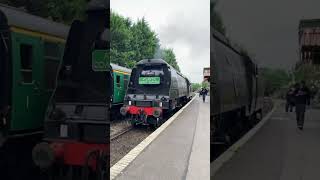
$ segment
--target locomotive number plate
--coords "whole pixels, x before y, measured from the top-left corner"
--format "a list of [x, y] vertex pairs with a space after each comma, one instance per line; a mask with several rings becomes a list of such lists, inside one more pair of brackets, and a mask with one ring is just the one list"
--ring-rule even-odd
[[105, 50], [95, 50], [92, 54], [92, 70], [97, 72], [104, 71], [110, 71], [110, 64], [109, 51]]
[[160, 77], [139, 77], [139, 84], [143, 84], [141, 85], [146, 84], [160, 84]]

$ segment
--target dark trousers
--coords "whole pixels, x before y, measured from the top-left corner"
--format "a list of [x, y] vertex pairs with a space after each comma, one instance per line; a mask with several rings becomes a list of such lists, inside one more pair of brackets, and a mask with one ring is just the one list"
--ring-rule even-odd
[[201, 95], [203, 96], [203, 102], [205, 102], [206, 95], [205, 94]]
[[286, 112], [290, 111], [291, 113], [293, 110], [293, 105], [294, 107], [293, 103], [292, 103], [288, 101], [287, 101], [286, 105], [285, 109], [286, 107]]
[[303, 128], [305, 116], [306, 106], [305, 104], [296, 104], [296, 112], [297, 126], [302, 126]]

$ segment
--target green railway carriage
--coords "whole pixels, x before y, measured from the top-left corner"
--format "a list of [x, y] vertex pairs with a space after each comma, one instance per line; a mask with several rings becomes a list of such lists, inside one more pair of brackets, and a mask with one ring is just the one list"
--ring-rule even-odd
[[60, 24], [35, 16], [26, 13], [17, 9], [0, 4], [0, 146], [2, 136], [11, 136], [31, 134], [37, 133], [41, 131], [43, 124], [43, 119], [49, 99], [55, 87], [56, 73], [63, 55], [63, 49], [69, 28], [67, 26]]
[[[120, 109], [123, 104], [124, 96], [125, 96], [128, 85], [130, 78], [131, 73], [131, 69], [130, 69], [114, 64], [111, 63], [112, 70], [113, 74], [113, 89], [112, 108], [112, 114], [120, 115], [119, 112]], [[112, 120], [115, 116], [112, 115]]]

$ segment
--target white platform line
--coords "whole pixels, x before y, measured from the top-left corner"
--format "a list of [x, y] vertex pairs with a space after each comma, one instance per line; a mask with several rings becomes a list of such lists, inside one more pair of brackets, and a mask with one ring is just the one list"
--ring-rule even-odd
[[197, 96], [194, 96], [191, 101], [190, 101], [176, 113], [169, 119], [139, 144], [134, 148], [120, 160], [110, 168], [110, 180], [111, 180], [115, 179], [118, 175], [122, 173], [125, 168], [139, 155], [145, 148], [163, 132], [179, 115], [183, 112], [185, 108], [189, 106], [191, 103], [196, 97]]
[[229, 161], [238, 150], [250, 139], [258, 132], [261, 128], [270, 118], [279, 104], [280, 103], [275, 103], [274, 107], [273, 108], [260, 122], [247, 133], [239, 140], [233, 145], [229, 148], [222, 154], [213, 162], [212, 162], [210, 166], [211, 172], [210, 170], [211, 177], [215, 175], [220, 168], [228, 161]]

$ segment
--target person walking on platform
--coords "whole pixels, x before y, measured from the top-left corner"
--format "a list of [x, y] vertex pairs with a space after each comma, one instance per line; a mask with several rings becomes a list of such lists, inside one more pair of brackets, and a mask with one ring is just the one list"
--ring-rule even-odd
[[292, 112], [294, 104], [294, 94], [295, 90], [294, 87], [291, 87], [288, 91], [286, 95], [286, 112], [290, 111], [291, 112]]
[[206, 94], [207, 96], [208, 90], [206, 88], [202, 88], [201, 92], [199, 93], [201, 94], [203, 98], [203, 102], [205, 102]]
[[304, 121], [305, 117], [306, 105], [310, 105], [310, 91], [308, 87], [306, 85], [304, 81], [302, 81], [300, 85], [295, 91], [294, 96], [295, 96], [296, 114], [297, 125], [300, 130], [303, 130]]

